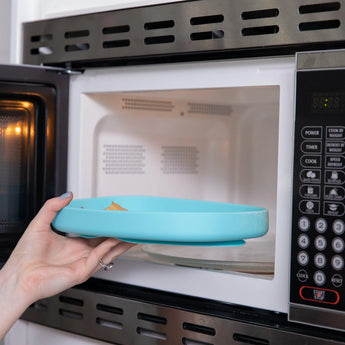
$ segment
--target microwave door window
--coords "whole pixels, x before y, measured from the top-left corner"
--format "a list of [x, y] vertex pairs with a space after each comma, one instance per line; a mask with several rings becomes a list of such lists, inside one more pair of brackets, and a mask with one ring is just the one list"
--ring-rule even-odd
[[33, 144], [30, 140], [30, 131], [34, 132], [33, 128], [30, 128], [30, 118], [33, 111], [33, 103], [22, 101], [0, 100], [0, 206], [0, 252], [3, 257], [4, 251], [16, 242], [20, 234], [25, 228], [27, 220], [27, 203], [30, 185], [28, 179], [32, 156], [31, 153]]

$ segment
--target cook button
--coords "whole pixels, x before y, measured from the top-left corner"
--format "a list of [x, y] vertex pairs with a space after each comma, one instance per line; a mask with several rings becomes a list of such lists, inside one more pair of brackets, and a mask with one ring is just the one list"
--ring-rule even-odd
[[321, 166], [321, 156], [315, 155], [305, 155], [301, 157], [300, 162], [301, 166], [305, 167], [306, 168], [320, 168]]
[[322, 137], [322, 127], [320, 126], [309, 126], [303, 128], [301, 134], [304, 139], [321, 139]]
[[299, 293], [301, 298], [305, 300], [330, 304], [334, 304], [333, 305], [338, 303], [340, 299], [338, 292], [334, 290], [315, 287], [307, 286], [302, 286], [300, 289]]

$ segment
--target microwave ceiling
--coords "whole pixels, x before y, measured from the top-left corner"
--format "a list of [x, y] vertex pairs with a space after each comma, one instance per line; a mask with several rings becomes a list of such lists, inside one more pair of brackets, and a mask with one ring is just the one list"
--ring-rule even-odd
[[298, 51], [345, 48], [345, 26], [341, 24], [345, 19], [345, 6], [341, 6], [341, 1], [323, 0], [306, 0], [302, 3], [298, 0], [281, 1], [271, 0], [254, 1], [250, 0], [200, 0], [196, 1], [186, 1], [79, 15], [24, 23], [23, 63], [27, 64], [48, 65], [80, 68], [98, 66], [197, 60], [210, 58], [215, 59], [292, 54]]

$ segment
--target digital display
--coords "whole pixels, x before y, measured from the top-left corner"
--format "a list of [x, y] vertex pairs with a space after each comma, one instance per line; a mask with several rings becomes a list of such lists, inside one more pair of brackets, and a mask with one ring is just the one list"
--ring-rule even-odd
[[312, 108], [313, 112], [332, 112], [341, 113], [345, 111], [345, 92], [319, 92], [317, 93], [313, 93], [312, 96]]

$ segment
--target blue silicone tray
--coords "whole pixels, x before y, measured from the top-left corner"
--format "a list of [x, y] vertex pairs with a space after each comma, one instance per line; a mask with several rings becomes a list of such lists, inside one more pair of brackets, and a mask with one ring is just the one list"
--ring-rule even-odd
[[[183, 199], [142, 196], [115, 196], [111, 197], [104, 197], [72, 200], [70, 204], [60, 211], [52, 223], [55, 229], [63, 232], [95, 237], [103, 236], [117, 238], [125, 241], [139, 243], [147, 243], [208, 246], [233, 246], [245, 244], [244, 239], [259, 237], [265, 234], [268, 229], [268, 210], [259, 207], [235, 204]], [[113, 211], [103, 210], [114, 202], [129, 210], [127, 211]]]

